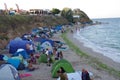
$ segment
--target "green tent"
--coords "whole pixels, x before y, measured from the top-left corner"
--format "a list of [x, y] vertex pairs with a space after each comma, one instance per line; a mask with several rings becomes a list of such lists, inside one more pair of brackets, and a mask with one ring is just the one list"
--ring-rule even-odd
[[39, 63], [47, 63], [47, 58], [46, 54], [41, 54], [38, 60]]
[[59, 60], [54, 63], [52, 67], [51, 74], [52, 72], [52, 76], [53, 78], [58, 77], [57, 75], [57, 71], [61, 68], [59, 67], [63, 67], [66, 72], [66, 73], [70, 73], [75, 72], [75, 71], [70, 63], [71, 62], [66, 61], [68, 60], [63, 59], [61, 60]]
[[69, 63], [67, 60], [63, 59], [59, 60], [55, 60], [54, 64], [52, 66], [51, 73], [53, 71], [56, 66], [57, 65], [62, 62], [64, 63], [66, 63], [64, 62]]

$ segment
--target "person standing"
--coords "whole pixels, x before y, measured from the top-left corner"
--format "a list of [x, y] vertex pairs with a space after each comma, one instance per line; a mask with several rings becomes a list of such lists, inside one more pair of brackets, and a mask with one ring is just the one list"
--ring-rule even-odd
[[63, 54], [61, 50], [58, 55], [59, 59], [59, 60], [63, 59]]
[[48, 48], [47, 48], [45, 53], [47, 57], [47, 65], [50, 66], [50, 53]]

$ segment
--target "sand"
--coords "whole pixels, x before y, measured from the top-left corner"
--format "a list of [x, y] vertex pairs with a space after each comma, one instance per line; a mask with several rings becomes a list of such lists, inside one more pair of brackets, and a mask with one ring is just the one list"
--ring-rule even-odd
[[[70, 40], [71, 41], [76, 45], [78, 46], [76, 47], [79, 47], [82, 52], [84, 52], [93, 57], [96, 58], [103, 63], [106, 64], [111, 67], [115, 69], [116, 70], [120, 71], [120, 63], [116, 62], [109, 58], [98, 52], [92, 50], [91, 48], [84, 46], [83, 42], [79, 41], [75, 38], [73, 37], [75, 34], [76, 33], [72, 34], [69, 32], [67, 35], [67, 36]], [[74, 30], [73, 28], [74, 32], [76, 32], [75, 28]], [[76, 26], [75, 25], [75, 27], [76, 27]], [[114, 53], [113, 52], [113, 54], [114, 54]]]
[[[93, 66], [89, 66], [91, 65], [86, 62], [88, 62], [87, 59], [83, 58], [82, 58], [77, 54], [74, 52], [69, 48], [68, 50], [63, 52], [63, 54], [64, 58], [68, 60], [72, 65], [75, 70], [78, 71], [82, 70], [82, 68], [84, 68], [93, 73], [94, 77], [94, 80], [120, 80], [120, 79], [117, 78], [112, 75], [111, 75], [107, 72], [103, 70], [96, 68]], [[67, 38], [71, 39], [69, 40], [71, 41], [77, 46], [84, 52], [92, 56], [97, 58], [98, 59], [102, 62], [103, 62], [108, 65], [118, 70], [120, 70], [120, 64], [116, 63], [110, 59], [102, 55], [97, 53], [98, 52], [95, 52], [91, 49], [84, 46], [83, 47], [83, 43], [81, 42], [80, 42], [74, 38], [73, 39], [73, 34], [71, 34], [70, 31], [67, 35]], [[56, 78], [52, 78], [51, 75], [51, 71], [50, 73], [52, 65], [49, 67], [44, 63], [39, 64], [35, 65], [36, 66], [37, 66], [40, 68], [34, 71], [28, 72], [24, 70], [23, 71], [19, 71], [21, 75], [22, 72], [22, 74], [25, 73], [29, 73], [33, 75], [29, 77], [25, 77], [21, 79], [24, 80], [56, 80]], [[52, 38], [55, 40], [60, 40], [64, 42], [64, 41], [60, 36], [60, 34], [54, 34], [56, 35]]]

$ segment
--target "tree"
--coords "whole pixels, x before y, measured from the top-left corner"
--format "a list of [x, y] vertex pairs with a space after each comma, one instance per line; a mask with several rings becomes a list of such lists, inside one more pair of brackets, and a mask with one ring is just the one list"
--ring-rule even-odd
[[77, 8], [78, 9], [74, 9], [73, 12], [74, 15], [79, 15], [81, 17], [76, 20], [75, 18], [74, 21], [80, 21], [82, 23], [92, 23], [92, 20], [88, 17], [86, 13], [81, 10]]
[[56, 15], [54, 14], [59, 14], [60, 12], [60, 10], [56, 8], [54, 8], [51, 10], [52, 14]]
[[61, 16], [65, 18], [70, 22], [73, 22], [73, 13], [71, 9], [69, 8], [64, 8], [61, 12]]

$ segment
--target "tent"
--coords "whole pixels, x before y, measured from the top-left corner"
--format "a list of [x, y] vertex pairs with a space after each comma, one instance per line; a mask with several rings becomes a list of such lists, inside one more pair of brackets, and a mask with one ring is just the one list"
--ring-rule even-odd
[[13, 56], [17, 56], [21, 55], [24, 59], [28, 59], [29, 57], [29, 56], [25, 50], [23, 49], [18, 49], [13, 55]]
[[[81, 79], [82, 71], [77, 71], [73, 73], [67, 73], [68, 79], [69, 80], [83, 80]], [[90, 78], [93, 80], [93, 73], [89, 72]], [[60, 78], [56, 79], [59, 80], [60, 80]]]
[[40, 42], [41, 44], [47, 41], [53, 46], [54, 46], [54, 41], [49, 39], [41, 38], [37, 38], [33, 41]]
[[33, 28], [35, 29], [31, 29], [33, 30], [31, 31], [33, 35], [34, 35], [40, 31], [40, 29], [38, 28]]
[[60, 68], [61, 67], [65, 68], [64, 69], [67, 73], [71, 73], [75, 71], [72, 66], [67, 60], [63, 59], [61, 60], [59, 60], [54, 63], [52, 67], [51, 74], [52, 72], [52, 77], [55, 77], [53, 78], [58, 77], [57, 74], [57, 72]]
[[[23, 57], [20, 55], [18, 56], [11, 57], [11, 59], [17, 59], [20, 60], [20, 63], [19, 65], [18, 68], [17, 68], [18, 70], [23, 70], [24, 67], [27, 67], [28, 66], [28, 63], [26, 59], [23, 59]], [[23, 68], [21, 69], [21, 67], [23, 66]], [[21, 66], [21, 65], [23, 65]]]
[[32, 34], [23, 34], [21, 38], [23, 40], [28, 40], [29, 42], [31, 35]]
[[49, 51], [53, 52], [53, 48], [50, 42], [46, 41], [45, 42], [41, 44], [41, 47], [46, 50], [47, 49], [49, 49]]
[[11, 64], [13, 66], [17, 69], [18, 68], [20, 64], [20, 60], [19, 59], [15, 59], [9, 58], [7, 61], [7, 63]]
[[18, 72], [12, 65], [8, 64], [4, 64], [0, 66], [0, 80], [20, 80], [20, 78], [18, 74]]
[[[46, 54], [41, 54], [39, 58], [38, 57], [38, 62], [41, 63], [47, 63], [47, 58]], [[50, 59], [51, 64], [54, 60], [52, 58], [53, 56], [51, 54]]]
[[46, 54], [41, 54], [38, 60], [39, 63], [47, 63], [47, 58]]
[[23, 62], [22, 63], [20, 59], [14, 58], [9, 58], [7, 61], [7, 63], [11, 64], [13, 66], [18, 70], [24, 70], [25, 68], [25, 64]]
[[54, 27], [56, 28], [52, 28], [56, 31], [58, 31], [62, 30], [62, 26], [60, 25], [56, 26]]
[[9, 53], [14, 54], [17, 50], [17, 49], [21, 48], [26, 50], [28, 54], [29, 52], [30, 54], [30, 49], [29, 51], [26, 47], [26, 44], [32, 44], [33, 46], [33, 42], [31, 41], [23, 40], [20, 38], [16, 38], [12, 40], [9, 42]]
[[15, 59], [17, 59], [21, 61], [22, 63], [24, 59], [23, 58], [20, 54], [19, 56], [14, 56], [10, 58]]

